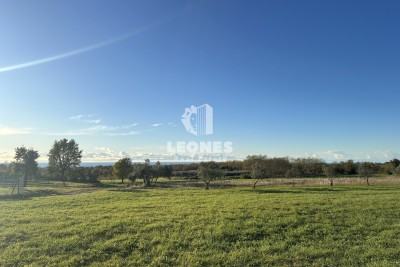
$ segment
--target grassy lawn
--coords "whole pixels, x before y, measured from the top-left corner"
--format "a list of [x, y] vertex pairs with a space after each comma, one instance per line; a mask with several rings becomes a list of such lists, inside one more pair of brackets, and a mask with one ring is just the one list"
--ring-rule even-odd
[[168, 266], [172, 265], [191, 266], [221, 265], [226, 266], [400, 266], [400, 184], [355, 185], [327, 186], [264, 186], [253, 189], [246, 187], [211, 188], [207, 191], [199, 187], [179, 187], [147, 189], [122, 187], [116, 182], [95, 187], [73, 184], [63, 187], [58, 184], [51, 184], [39, 187], [28, 187], [29, 192], [20, 197], [10, 196], [8, 190], [0, 189], [0, 266]]

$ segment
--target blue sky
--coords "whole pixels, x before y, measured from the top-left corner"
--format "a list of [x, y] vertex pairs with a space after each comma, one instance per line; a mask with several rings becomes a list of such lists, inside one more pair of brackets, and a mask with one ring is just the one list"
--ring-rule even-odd
[[[396, 1], [106, 1], [97, 0], [79, 1], [43, 1], [2, 0], [0, 6], [0, 161], [11, 161], [15, 147], [23, 145], [37, 149], [43, 155], [39, 161], [47, 161], [46, 155], [54, 141], [62, 138], [75, 139], [83, 150], [85, 161], [111, 161], [127, 155], [139, 160], [146, 157], [167, 158], [166, 142], [229, 141], [233, 143], [233, 152], [224, 156], [238, 158], [251, 154], [265, 154], [271, 156], [310, 156], [323, 158], [328, 161], [349, 159], [385, 161], [400, 156], [398, 112], [400, 77], [400, 34], [400, 3]], [[207, 102], [214, 109], [214, 135], [196, 136], [187, 133], [180, 120], [186, 107], [199, 106]]]

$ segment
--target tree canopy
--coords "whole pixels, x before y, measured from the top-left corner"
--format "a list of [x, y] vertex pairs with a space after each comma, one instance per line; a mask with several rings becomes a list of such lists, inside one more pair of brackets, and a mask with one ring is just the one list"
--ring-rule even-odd
[[132, 162], [130, 158], [122, 158], [115, 163], [112, 168], [112, 172], [115, 178], [116, 177], [117, 179], [121, 179], [121, 183], [123, 183], [125, 179], [129, 178], [129, 176], [133, 169]]
[[70, 170], [80, 165], [82, 156], [82, 150], [79, 150], [79, 146], [74, 139], [68, 140], [64, 138], [58, 141], [54, 141], [53, 145], [48, 154], [49, 160], [49, 170], [53, 173], [60, 175], [65, 186], [65, 175], [66, 171]]
[[201, 162], [197, 170], [197, 174], [198, 178], [205, 182], [205, 189], [208, 190], [210, 182], [219, 178], [223, 175], [223, 173], [216, 162], [212, 161], [208, 162]]
[[14, 158], [16, 161], [16, 163], [20, 165], [21, 172], [23, 176], [24, 180], [23, 181], [23, 186], [27, 186], [27, 179], [30, 178], [37, 176], [38, 168], [37, 158], [39, 158], [39, 152], [33, 149], [28, 149], [23, 146], [21, 147], [17, 147], [15, 150], [15, 154]]

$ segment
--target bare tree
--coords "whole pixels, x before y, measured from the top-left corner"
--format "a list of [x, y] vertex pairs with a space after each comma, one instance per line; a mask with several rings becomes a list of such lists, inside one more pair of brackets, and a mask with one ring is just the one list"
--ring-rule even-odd
[[370, 177], [375, 173], [376, 173], [376, 167], [374, 163], [370, 162], [363, 162], [359, 164], [358, 169], [358, 174], [365, 179], [366, 179], [367, 184], [370, 185], [369, 180]]
[[278, 158], [280, 157], [269, 158], [264, 155], [254, 155], [246, 157], [244, 164], [251, 172], [251, 176], [253, 179], [253, 188], [255, 188], [258, 182], [259, 182], [263, 179], [275, 177], [284, 177], [290, 168], [290, 164], [288, 158]]
[[330, 186], [333, 186], [333, 182], [337, 174], [337, 171], [336, 164], [334, 163], [330, 164], [328, 164], [324, 166], [323, 167], [323, 171], [324, 173], [327, 177], [330, 182]]

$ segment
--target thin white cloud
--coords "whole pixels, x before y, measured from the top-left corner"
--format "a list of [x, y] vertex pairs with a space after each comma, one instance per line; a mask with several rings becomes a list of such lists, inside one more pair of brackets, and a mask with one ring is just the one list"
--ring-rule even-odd
[[27, 134], [31, 133], [32, 128], [20, 128], [12, 127], [1, 125], [0, 126], [0, 136], [16, 135]]
[[139, 124], [137, 123], [131, 123], [133, 124], [123, 125], [119, 128], [124, 129], [128, 129], [134, 127], [135, 127]]
[[133, 131], [131, 131], [129, 132], [112, 133], [107, 133], [104, 135], [109, 136], [130, 136], [139, 134], [141, 132]]
[[67, 119], [91, 124], [98, 124], [102, 121], [101, 120], [100, 118], [92, 118], [96, 116], [94, 115], [91, 114], [87, 115], [80, 115], [72, 116]]
[[151, 124], [151, 127], [155, 127], [154, 128], [156, 127], [165, 126], [176, 126], [176, 124], [172, 122], [167, 122], [169, 123], [157, 123]]
[[[132, 123], [134, 124], [130, 124], [119, 126], [112, 126], [101, 124], [97, 124], [93, 126], [85, 128], [78, 129], [74, 129], [63, 132], [56, 132], [46, 133], [46, 135], [57, 136], [87, 136], [96, 135], [101, 134], [99, 135], [114, 136], [126, 136], [139, 134], [141, 132], [129, 130], [138, 125], [137, 123]], [[88, 122], [81, 119], [89, 115], [79, 115], [68, 118], [74, 120]]]
[[67, 119], [79, 121], [83, 118], [83, 115], [75, 115], [77, 116], [72, 116]]

